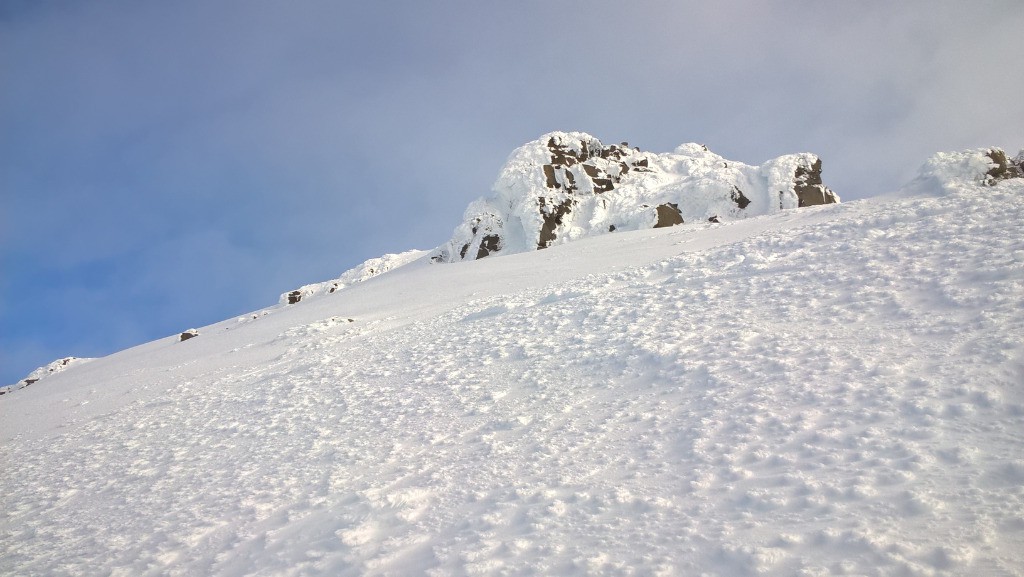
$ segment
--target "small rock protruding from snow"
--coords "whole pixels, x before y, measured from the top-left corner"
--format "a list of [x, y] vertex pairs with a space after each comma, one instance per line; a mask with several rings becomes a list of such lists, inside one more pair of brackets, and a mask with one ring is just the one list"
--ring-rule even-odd
[[179, 338], [179, 342], [188, 340], [195, 337], [199, 336], [199, 333], [197, 329], [192, 328], [185, 331], [180, 334]]
[[513, 151], [493, 188], [495, 196], [470, 203], [450, 242], [432, 251], [431, 262], [451, 262], [480, 259], [490, 255], [532, 251], [581, 238], [616, 231], [664, 227], [690, 222], [721, 222], [728, 219], [773, 213], [783, 209], [839, 202], [839, 197], [821, 182], [821, 159], [809, 153], [782, 156], [756, 167], [724, 159], [697, 143], [682, 144], [671, 153], [657, 154], [630, 147], [628, 143], [605, 145], [598, 139], [583, 132], [552, 132]]
[[54, 374], [59, 373], [75, 365], [93, 360], [93, 358], [65, 357], [38, 368], [17, 383], [0, 388], [0, 395], [18, 390], [34, 384], [40, 380]]

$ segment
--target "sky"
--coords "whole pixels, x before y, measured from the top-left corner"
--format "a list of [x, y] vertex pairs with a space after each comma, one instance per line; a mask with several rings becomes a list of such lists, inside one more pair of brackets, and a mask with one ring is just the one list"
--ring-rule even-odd
[[823, 180], [847, 201], [897, 190], [933, 152], [996, 145], [1014, 153], [1024, 146], [1024, 75], [1020, 71], [1024, 16], [1015, 0], [966, 2], [659, 1], [381, 2], [274, 1], [84, 2], [0, 0], [0, 384], [12, 384], [40, 365], [64, 356], [95, 357], [275, 304], [282, 292], [330, 278], [371, 257], [445, 243], [469, 202], [488, 193], [511, 150], [552, 130], [578, 130], [659, 153], [685, 142], [700, 142], [727, 158], [755, 165], [788, 152], [814, 152], [824, 160]]

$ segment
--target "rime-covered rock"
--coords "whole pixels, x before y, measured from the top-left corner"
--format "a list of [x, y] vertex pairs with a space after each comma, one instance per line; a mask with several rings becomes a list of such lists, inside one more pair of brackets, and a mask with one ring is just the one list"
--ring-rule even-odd
[[987, 150], [985, 155], [990, 161], [990, 167], [986, 174], [987, 179], [986, 183], [991, 185], [1000, 180], [1024, 177], [1024, 150], [1020, 151], [1016, 157], [1008, 159], [1004, 151], [998, 148], [992, 148]]
[[426, 255], [428, 251], [418, 250], [411, 250], [396, 254], [386, 254], [380, 257], [371, 258], [341, 274], [337, 279], [305, 285], [297, 289], [281, 294], [279, 304], [295, 304], [309, 297], [333, 293], [355, 283], [362, 282], [391, 270], [410, 263]]
[[453, 262], [545, 248], [583, 237], [617, 231], [671, 226], [688, 222], [720, 222], [743, 217], [767, 214], [786, 209], [838, 202], [840, 198], [821, 182], [821, 159], [810, 153], [785, 155], [756, 167], [725, 159], [699, 144], [683, 144], [670, 153], [650, 153], [624, 143], [606, 145], [587, 133], [552, 132], [513, 151], [493, 187], [494, 195], [471, 203], [449, 242], [430, 253], [433, 262]]
[[75, 365], [94, 360], [90, 358], [65, 357], [38, 368], [17, 383], [0, 388], [0, 395], [15, 391], [32, 385], [45, 378], [54, 374], [59, 373]]
[[1001, 148], [994, 147], [937, 153], [927, 160], [920, 169], [917, 177], [900, 191], [905, 195], [920, 194], [924, 191], [944, 191], [953, 190], [965, 183], [980, 184], [990, 186], [996, 186], [1002, 181], [1011, 179], [1024, 178], [1024, 150], [1020, 151], [1015, 157], [1009, 158]]

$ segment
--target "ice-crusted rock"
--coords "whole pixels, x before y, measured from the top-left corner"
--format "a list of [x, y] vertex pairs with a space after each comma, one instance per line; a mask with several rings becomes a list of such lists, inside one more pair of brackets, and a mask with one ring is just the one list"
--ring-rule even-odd
[[698, 143], [683, 144], [670, 153], [648, 153], [625, 143], [606, 145], [593, 136], [580, 132], [552, 132], [513, 151], [493, 187], [494, 195], [471, 203], [449, 242], [430, 253], [433, 262], [452, 262], [545, 248], [579, 238], [616, 231], [671, 226], [686, 222], [705, 221], [720, 222], [736, 218], [772, 213], [784, 209], [838, 202], [840, 198], [821, 182], [821, 159], [810, 153], [785, 155], [755, 167], [722, 158]]
[[279, 302], [283, 304], [295, 304], [306, 298], [320, 295], [333, 293], [355, 283], [361, 282], [410, 263], [426, 255], [429, 251], [419, 250], [412, 250], [395, 254], [386, 254], [380, 257], [372, 258], [344, 272], [336, 279], [302, 286], [298, 289], [281, 294]]
[[52, 375], [63, 371], [75, 365], [93, 360], [93, 358], [64, 357], [38, 368], [17, 383], [0, 388], [0, 395], [27, 387], [34, 384], [40, 380]]
[[1007, 159], [1005, 152], [999, 148], [991, 148], [984, 155], [991, 161], [989, 170], [985, 172], [986, 180], [986, 184], [992, 185], [999, 180], [1024, 177], [1024, 150], [1021, 150], [1015, 158]]
[[904, 194], [932, 194], [936, 191], [949, 192], [965, 185], [978, 185], [995, 186], [1001, 181], [1009, 179], [1024, 178], [1024, 149], [1010, 159], [1000, 147], [990, 147], [951, 152], [936, 153], [920, 168], [918, 176], [900, 191]]

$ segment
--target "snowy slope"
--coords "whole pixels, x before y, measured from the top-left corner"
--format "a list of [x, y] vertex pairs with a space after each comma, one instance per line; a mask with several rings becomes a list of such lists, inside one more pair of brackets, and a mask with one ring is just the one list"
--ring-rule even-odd
[[721, 224], [705, 223], [593, 237], [539, 251], [446, 265], [419, 260], [321, 297], [200, 328], [200, 336], [180, 343], [177, 335], [74, 367], [0, 400], [0, 575], [1023, 575], [1024, 560], [1024, 183], [1020, 178], [979, 185], [990, 165], [974, 152], [935, 158], [905, 195], [784, 212]]

